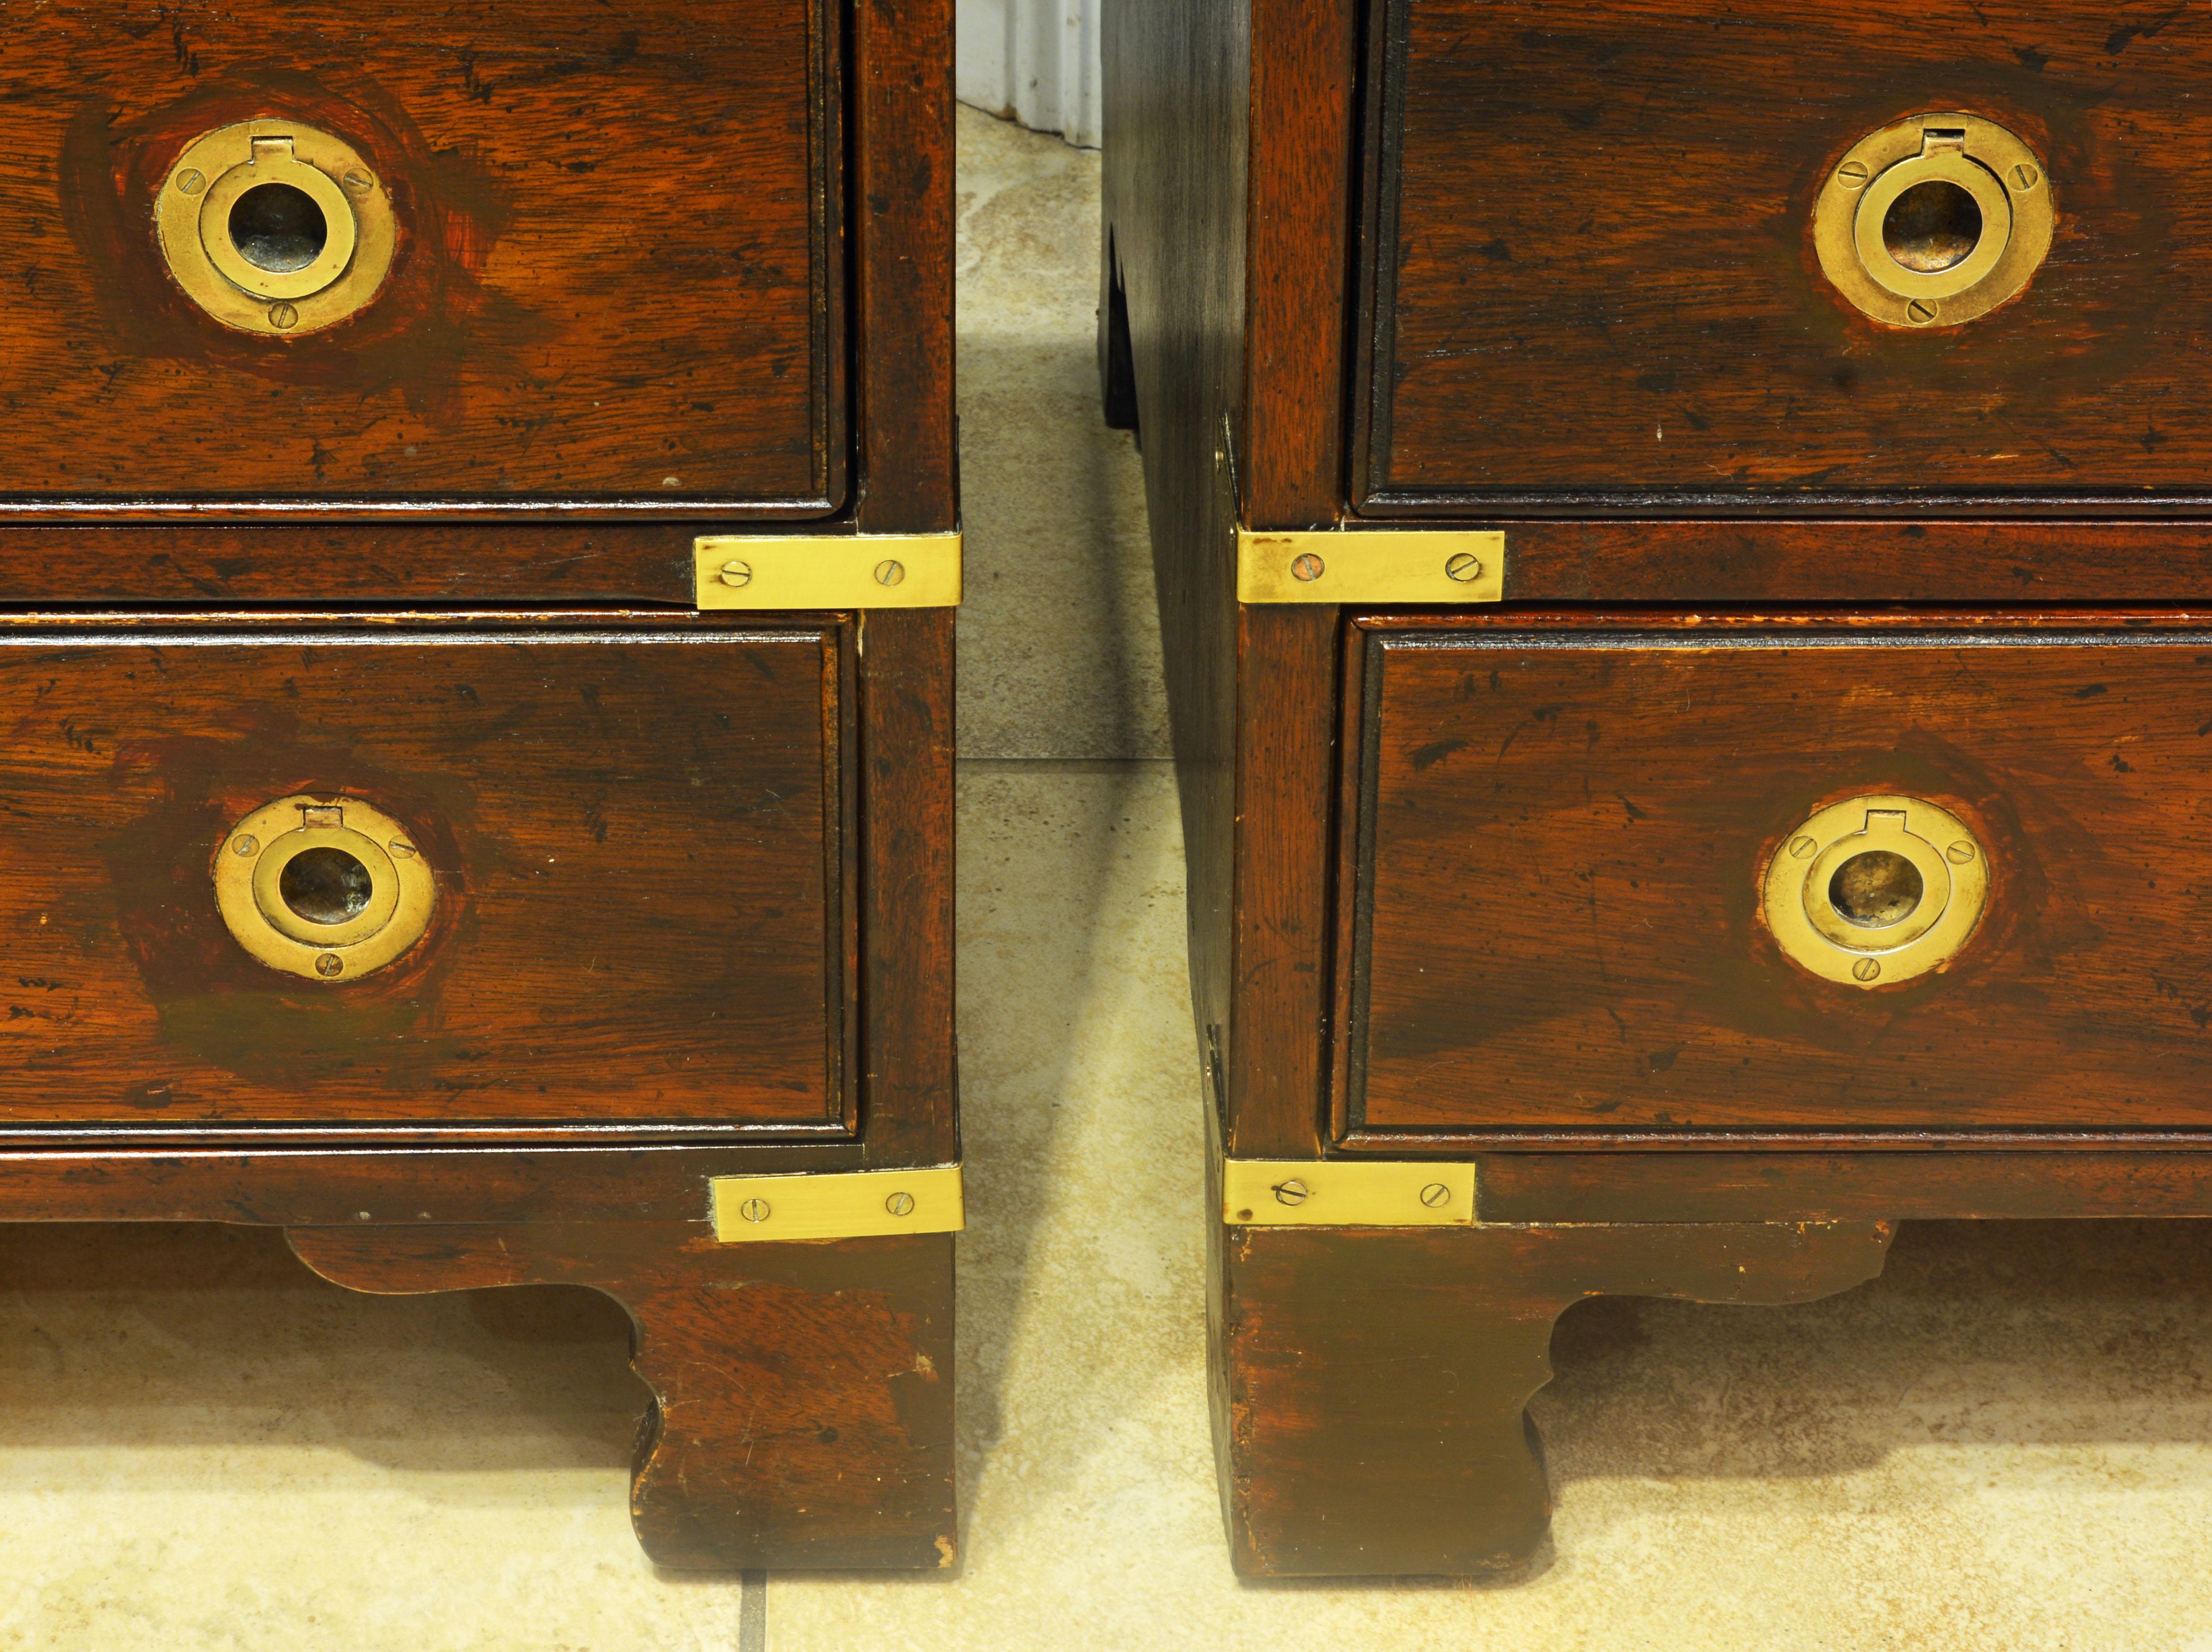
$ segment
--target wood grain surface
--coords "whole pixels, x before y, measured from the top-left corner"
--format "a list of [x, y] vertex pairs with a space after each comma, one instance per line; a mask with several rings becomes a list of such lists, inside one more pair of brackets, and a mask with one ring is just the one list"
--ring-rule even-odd
[[[104, 1121], [148, 1134], [208, 1124], [342, 1126], [644, 1122], [840, 1133], [849, 1127], [854, 1024], [845, 1011], [858, 941], [846, 859], [850, 639], [839, 626], [466, 614], [382, 621], [14, 618], [0, 629], [0, 796], [10, 826], [0, 847], [0, 918], [10, 937], [1, 1025], [0, 1121], [22, 1127]], [[393, 966], [340, 986], [307, 981], [258, 964], [231, 937], [215, 907], [209, 865], [232, 823], [266, 801], [303, 791], [358, 796], [407, 825], [438, 878], [431, 932]]]
[[[1810, 501], [1881, 493], [2199, 494], [2212, 454], [2212, 383], [2197, 343], [2212, 325], [2212, 185], [2200, 163], [2212, 137], [2200, 89], [2212, 65], [2212, 15], [2187, 6], [1932, 0], [1909, 18], [1811, 0], [1569, 0], [1540, 7], [1480, 0], [1395, 0], [1379, 9], [1370, 135], [1382, 163], [1368, 205], [1367, 327], [1356, 501], [1381, 513], [1480, 495], [1593, 503], [1605, 495]], [[1904, 332], [1872, 323], [1828, 286], [1810, 246], [1813, 203], [1830, 168], [1858, 138], [1898, 118], [1951, 109], [2000, 122], [2045, 158], [2059, 217], [2052, 253], [2026, 293], [2005, 308], [1963, 328]]]
[[1233, 1229], [1224, 1234], [1218, 1289], [1217, 1372], [1227, 1424], [1219, 1436], [1233, 1562], [1243, 1576], [1461, 1575], [1510, 1570], [1530, 1558], [1547, 1530], [1551, 1505], [1540, 1446], [1526, 1404], [1549, 1377], [1553, 1322], [1575, 1300], [1601, 1293], [1770, 1304], [1808, 1301], [1845, 1290], [1880, 1273], [1893, 1230], [1883, 1222], [1827, 1224], [1603, 1225], [1422, 1230]]
[[[94, 501], [544, 501], [820, 514], [842, 495], [839, 25], [823, 1], [459, 0], [431, 14], [393, 0], [299, 0], [287, 4], [30, 8], [13, 18], [0, 73], [0, 164], [13, 209], [0, 233], [0, 349], [14, 437], [0, 465], [0, 496]], [[399, 255], [382, 295], [359, 317], [321, 333], [281, 339], [229, 332], [185, 299], [155, 245], [152, 204], [178, 155], [194, 137], [228, 123], [274, 115], [302, 120], [351, 143], [391, 188], [401, 227]]]
[[595, 1286], [627, 1307], [635, 1327], [634, 1367], [654, 1393], [634, 1467], [631, 1512], [641, 1542], [655, 1563], [678, 1569], [947, 1567], [955, 1560], [953, 1461], [953, 1240], [949, 1235], [802, 1244], [718, 1244], [702, 1224], [546, 1222], [509, 1225], [295, 1228], [287, 1234], [295, 1253], [322, 1276], [356, 1290], [395, 1294], [550, 1283]]
[[[2212, 629], [2194, 617], [1975, 615], [1758, 621], [1586, 616], [1355, 629], [1365, 684], [1349, 1034], [1350, 1128], [1692, 1136], [1708, 1131], [2148, 1131], [2212, 1127], [2212, 981], [2200, 940], [2212, 835], [2204, 743], [2212, 724]], [[1872, 991], [1819, 981], [1782, 957], [1758, 913], [1759, 873], [1774, 845], [1826, 803], [1897, 792], [1951, 808], [1982, 840], [1992, 870], [1988, 910], [1972, 941], [1945, 971]]]

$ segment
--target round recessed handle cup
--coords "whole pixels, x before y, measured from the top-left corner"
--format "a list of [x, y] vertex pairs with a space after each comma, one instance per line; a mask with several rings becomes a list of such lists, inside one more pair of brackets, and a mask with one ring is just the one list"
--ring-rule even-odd
[[354, 981], [392, 963], [413, 947], [427, 931], [436, 902], [435, 878], [408, 831], [385, 812], [349, 797], [299, 794], [266, 804], [237, 823], [216, 849], [212, 875], [218, 909], [231, 934], [253, 957], [273, 969], [325, 984]]
[[165, 174], [155, 214], [157, 243], [166, 267], [185, 296], [220, 323], [240, 332], [293, 337], [327, 328], [359, 313], [380, 293], [397, 253], [398, 233], [392, 199], [382, 179], [350, 143], [299, 122], [264, 118], [220, 127], [190, 143]]
[[1947, 967], [1971, 941], [1984, 914], [1989, 891], [1989, 857], [1976, 835], [1951, 812], [1917, 798], [1886, 794], [1856, 797], [1820, 809], [1780, 841], [1760, 873], [1762, 916], [1786, 957], [1822, 979], [1868, 989], [1893, 986]]
[[1855, 143], [1824, 179], [1815, 202], [1813, 237], [1822, 270], [1835, 289], [1857, 309], [1885, 325], [1916, 330], [1958, 326], [1985, 314], [2021, 293], [2049, 255], [2055, 230], [2054, 194], [2040, 159], [2017, 135], [1984, 118], [1960, 112], [1918, 115], [1883, 128]]

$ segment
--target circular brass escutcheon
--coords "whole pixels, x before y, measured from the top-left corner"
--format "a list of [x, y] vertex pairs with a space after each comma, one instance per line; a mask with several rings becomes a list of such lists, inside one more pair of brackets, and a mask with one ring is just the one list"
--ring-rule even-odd
[[1857, 308], [1886, 325], [1914, 329], [1960, 325], [1985, 313], [2019, 294], [2049, 254], [2056, 222], [2051, 188], [2039, 159], [2011, 131], [1982, 117], [1956, 112], [1919, 115], [1884, 128], [1856, 143], [1826, 179], [1815, 204], [1815, 249], [1828, 280]]
[[1987, 859], [1973, 833], [1953, 814], [1922, 799], [1896, 795], [1859, 796], [1823, 809], [1784, 837], [1762, 872], [1763, 914], [1779, 945], [1793, 961], [1824, 979], [1869, 988], [1907, 981], [1944, 966], [1965, 947], [1982, 918], [1988, 894]]
[[171, 274], [191, 299], [226, 326], [252, 334], [298, 336], [331, 326], [365, 308], [384, 285], [397, 249], [397, 227], [391, 196], [372, 169], [343, 141], [300, 123], [266, 118], [217, 128], [189, 144], [164, 179], [155, 218], [159, 246]]
[[391, 963], [413, 946], [427, 929], [435, 902], [435, 878], [404, 829], [386, 813], [352, 798], [300, 794], [270, 802], [236, 823], [215, 854], [213, 874], [218, 908], [232, 935], [258, 960], [275, 969], [319, 981], [352, 981]]

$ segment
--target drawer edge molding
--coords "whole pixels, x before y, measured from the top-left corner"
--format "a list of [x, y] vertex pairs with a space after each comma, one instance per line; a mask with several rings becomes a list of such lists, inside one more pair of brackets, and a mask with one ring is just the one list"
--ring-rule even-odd
[[1503, 598], [1507, 536], [1501, 530], [1422, 530], [1354, 528], [1260, 531], [1239, 525], [1237, 531], [1237, 598], [1241, 604], [1421, 604], [1457, 606], [1498, 604]]
[[901, 1235], [960, 1232], [965, 1226], [962, 1165], [953, 1164], [905, 1169], [716, 1177], [709, 1181], [712, 1219], [719, 1242], [825, 1241]]
[[1476, 1209], [1476, 1168], [1472, 1163], [1224, 1159], [1222, 1165], [1223, 1221], [1229, 1226], [1434, 1227], [1473, 1225]]
[[963, 535], [956, 531], [927, 534], [708, 535], [694, 539], [695, 606], [706, 610], [828, 610], [959, 607], [962, 600]]

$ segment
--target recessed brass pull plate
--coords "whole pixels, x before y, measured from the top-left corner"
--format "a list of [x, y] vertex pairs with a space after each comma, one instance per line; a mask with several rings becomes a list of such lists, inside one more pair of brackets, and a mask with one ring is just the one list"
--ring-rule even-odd
[[1825, 179], [1814, 207], [1814, 246], [1825, 275], [1850, 303], [1879, 322], [1902, 328], [1947, 328], [1978, 318], [2020, 293], [2048, 255], [2056, 229], [2052, 188], [2041, 161], [2022, 140], [1994, 122], [1966, 113], [1935, 113], [1894, 123], [1854, 144]]
[[254, 958], [274, 969], [334, 986], [356, 981], [396, 961], [427, 932], [436, 902], [436, 879], [411, 833], [391, 816], [355, 798], [297, 793], [265, 805], [237, 823], [216, 848], [212, 872], [217, 908], [231, 934]]
[[1224, 1161], [1222, 1220], [1231, 1226], [1430, 1227], [1472, 1225], [1476, 1208], [1476, 1176], [1474, 1164], [1425, 1162], [1228, 1160]]
[[1779, 841], [1762, 875], [1762, 913], [1784, 954], [1818, 977], [1869, 990], [1895, 985], [1943, 968], [1966, 946], [1979, 925], [1988, 897], [1990, 874], [1986, 851], [1973, 832], [1953, 813], [1922, 799], [1896, 795], [1861, 796], [1821, 809]]
[[961, 1166], [955, 1164], [915, 1169], [714, 1178], [710, 1182], [712, 1218], [720, 1242], [822, 1241], [891, 1235], [956, 1232], [965, 1228]]
[[170, 273], [187, 296], [217, 321], [238, 331], [276, 337], [301, 336], [329, 327], [360, 312], [380, 292], [394, 261], [398, 234], [392, 199], [383, 181], [351, 146], [326, 132], [286, 118], [263, 118], [217, 128], [191, 143], [165, 176], [154, 214], [158, 246]]
[[925, 535], [712, 535], [695, 540], [695, 604], [700, 610], [788, 610], [957, 607], [962, 600], [962, 535], [958, 531]]
[[1310, 604], [1465, 605], [1497, 604], [1503, 599], [1506, 536], [1500, 531], [1353, 529], [1264, 532], [1240, 527], [1237, 536], [1237, 596], [1243, 604]]

